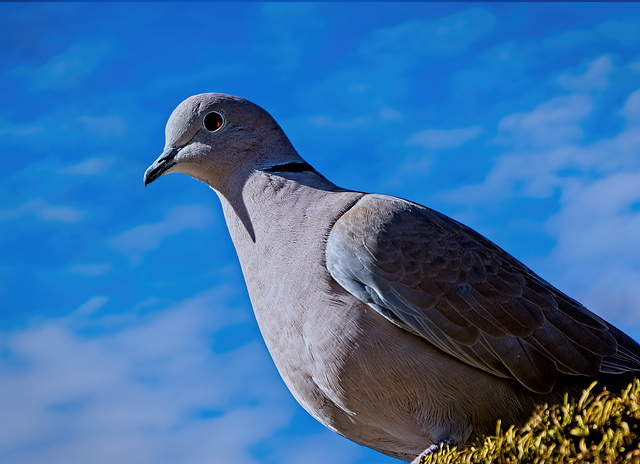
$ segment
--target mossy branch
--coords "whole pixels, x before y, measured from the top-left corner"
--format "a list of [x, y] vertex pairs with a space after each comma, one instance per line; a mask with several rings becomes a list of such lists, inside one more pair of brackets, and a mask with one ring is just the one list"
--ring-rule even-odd
[[640, 381], [636, 378], [623, 392], [615, 394], [605, 389], [595, 396], [592, 392], [596, 386], [596, 381], [585, 391], [579, 400], [565, 396], [563, 404], [543, 406], [537, 409], [529, 421], [521, 428], [511, 427], [504, 432], [499, 422], [495, 435], [481, 438], [465, 449], [444, 449], [421, 460], [421, 464], [466, 464], [492, 462], [508, 464], [523, 463], [543, 464], [552, 463], [640, 463]]

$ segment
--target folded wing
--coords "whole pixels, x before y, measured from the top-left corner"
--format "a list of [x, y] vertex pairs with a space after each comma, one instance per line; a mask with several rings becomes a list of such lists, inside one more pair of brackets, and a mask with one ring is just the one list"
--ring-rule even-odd
[[401, 328], [419, 336], [459, 360], [497, 376], [514, 378], [534, 392], [545, 393], [552, 389], [559, 372], [574, 375], [592, 376], [601, 372], [616, 373], [640, 369], [640, 347], [631, 339], [546, 282], [509, 254], [473, 230], [431, 209], [397, 198], [381, 195], [366, 195], [337, 221], [328, 236], [326, 256], [327, 267], [334, 279], [350, 292]]

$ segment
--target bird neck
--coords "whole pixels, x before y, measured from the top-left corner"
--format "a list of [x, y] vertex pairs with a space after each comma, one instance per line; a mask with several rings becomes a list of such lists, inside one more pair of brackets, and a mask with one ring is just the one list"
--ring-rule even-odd
[[324, 198], [334, 193], [344, 191], [321, 175], [303, 160], [266, 167], [252, 172], [241, 185], [234, 189], [226, 189], [222, 192], [216, 190], [222, 203], [226, 221], [234, 243], [247, 241], [255, 242], [261, 237], [271, 236], [274, 232], [274, 225], [295, 228], [300, 219], [306, 216], [306, 211]]
[[[276, 345], [287, 342], [290, 337], [299, 336], [300, 327], [311, 304], [304, 303], [314, 292], [314, 286], [326, 277], [324, 244], [331, 228], [337, 219], [365, 194], [341, 189], [315, 172], [308, 171], [296, 172], [300, 166], [287, 166], [284, 172], [274, 173], [262, 171], [254, 172], [235, 196], [218, 194], [221, 199], [226, 222], [238, 256], [256, 317], [272, 354], [280, 351]], [[297, 304], [294, 322], [281, 313], [283, 292], [292, 295]], [[282, 337], [268, 336], [282, 333]]]

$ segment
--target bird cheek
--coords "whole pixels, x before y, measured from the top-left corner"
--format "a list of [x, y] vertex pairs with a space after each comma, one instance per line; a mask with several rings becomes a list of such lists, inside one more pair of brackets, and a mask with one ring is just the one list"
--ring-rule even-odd
[[204, 153], [206, 153], [206, 145], [197, 142], [193, 142], [182, 149], [178, 153], [175, 158], [176, 164], [191, 163], [197, 161], [202, 158]]
[[202, 143], [195, 142], [190, 144], [184, 148], [177, 154], [175, 159], [176, 165], [171, 168], [172, 172], [179, 172], [201, 180], [198, 174], [203, 174], [204, 171], [215, 171], [220, 163], [211, 147]]

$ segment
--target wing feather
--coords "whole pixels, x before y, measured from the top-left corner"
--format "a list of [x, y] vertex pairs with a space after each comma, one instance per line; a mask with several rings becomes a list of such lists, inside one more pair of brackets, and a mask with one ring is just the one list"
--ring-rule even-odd
[[337, 220], [327, 239], [326, 264], [333, 278], [347, 290], [379, 312], [396, 325], [419, 336], [459, 360], [498, 376], [515, 378], [532, 391], [543, 393], [551, 390], [559, 373], [590, 376], [603, 372], [612, 373], [640, 370], [640, 345], [546, 282], [509, 254], [473, 230], [428, 208], [397, 198], [380, 195], [365, 195], [358, 203]]

